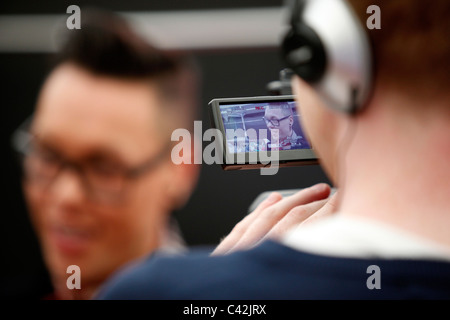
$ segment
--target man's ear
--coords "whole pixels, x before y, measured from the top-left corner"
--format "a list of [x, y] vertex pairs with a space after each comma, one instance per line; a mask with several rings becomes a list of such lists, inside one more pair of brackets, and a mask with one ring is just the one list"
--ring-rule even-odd
[[172, 210], [179, 209], [186, 205], [194, 190], [198, 182], [201, 166], [200, 164], [193, 164], [195, 163], [188, 164], [184, 163], [178, 164], [171, 163], [171, 181], [169, 181], [169, 193], [172, 199]]

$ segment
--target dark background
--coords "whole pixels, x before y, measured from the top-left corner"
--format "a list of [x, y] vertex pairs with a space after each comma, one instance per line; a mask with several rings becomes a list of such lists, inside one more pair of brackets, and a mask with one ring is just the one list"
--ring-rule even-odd
[[[13, 298], [38, 298], [50, 290], [48, 276], [42, 262], [36, 238], [29, 222], [20, 187], [19, 168], [10, 146], [11, 132], [31, 113], [40, 87], [48, 72], [47, 53], [0, 53], [0, 100], [2, 116], [1, 139], [3, 173], [1, 181], [3, 194], [2, 201], [2, 217], [0, 227], [1, 247], [0, 297]], [[174, 213], [187, 243], [192, 246], [207, 245], [215, 245], [247, 212], [248, 207], [259, 193], [270, 190], [303, 188], [318, 182], [329, 182], [319, 165], [293, 168], [281, 168], [275, 176], [261, 176], [259, 170], [223, 171], [219, 165], [203, 165], [198, 186], [186, 207]], [[279, 72], [283, 67], [277, 48], [229, 48], [225, 50], [198, 51], [194, 53], [202, 73], [202, 109], [203, 131], [210, 127], [207, 105], [212, 98], [267, 95], [266, 85], [270, 82], [278, 79]], [[0, 14], [49, 13], [64, 13], [69, 5], [76, 4], [82, 8], [86, 3], [117, 11], [136, 11], [179, 10], [281, 6], [283, 1], [268, 0], [248, 1], [239, 0], [213, 1], [208, 0], [152, 1], [126, 0], [128, 1], [45, 1], [16, 1], [9, 3], [3, 0], [0, 6]]]

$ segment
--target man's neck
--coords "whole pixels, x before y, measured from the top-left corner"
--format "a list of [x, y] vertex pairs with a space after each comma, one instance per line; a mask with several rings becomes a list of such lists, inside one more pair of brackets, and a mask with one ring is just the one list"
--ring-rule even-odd
[[343, 214], [371, 218], [413, 233], [444, 245], [450, 248], [450, 233], [448, 232], [450, 224], [450, 121], [444, 117], [440, 120], [426, 121], [407, 119], [400, 117], [391, 116], [375, 121], [363, 119], [363, 123], [358, 123], [355, 134], [347, 153], [343, 155], [343, 164], [339, 184], [342, 188], [340, 203], [340, 210]]

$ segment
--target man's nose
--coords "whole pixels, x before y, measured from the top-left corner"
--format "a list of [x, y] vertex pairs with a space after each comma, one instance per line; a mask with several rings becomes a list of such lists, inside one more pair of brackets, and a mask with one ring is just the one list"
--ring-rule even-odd
[[68, 167], [62, 169], [51, 185], [51, 195], [54, 200], [66, 204], [75, 204], [83, 200], [84, 200], [85, 194], [83, 183], [81, 178], [77, 171], [72, 168], [66, 168]]

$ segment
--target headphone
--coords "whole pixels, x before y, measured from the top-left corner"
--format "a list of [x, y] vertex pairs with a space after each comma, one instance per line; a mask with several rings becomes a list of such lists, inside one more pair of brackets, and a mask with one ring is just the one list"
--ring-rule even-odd
[[331, 109], [348, 114], [354, 114], [363, 108], [368, 100], [372, 87], [372, 57], [371, 48], [367, 33], [356, 15], [346, 0], [290, 0], [288, 4], [290, 15], [290, 28], [282, 43], [282, 55], [289, 69], [311, 85]]

